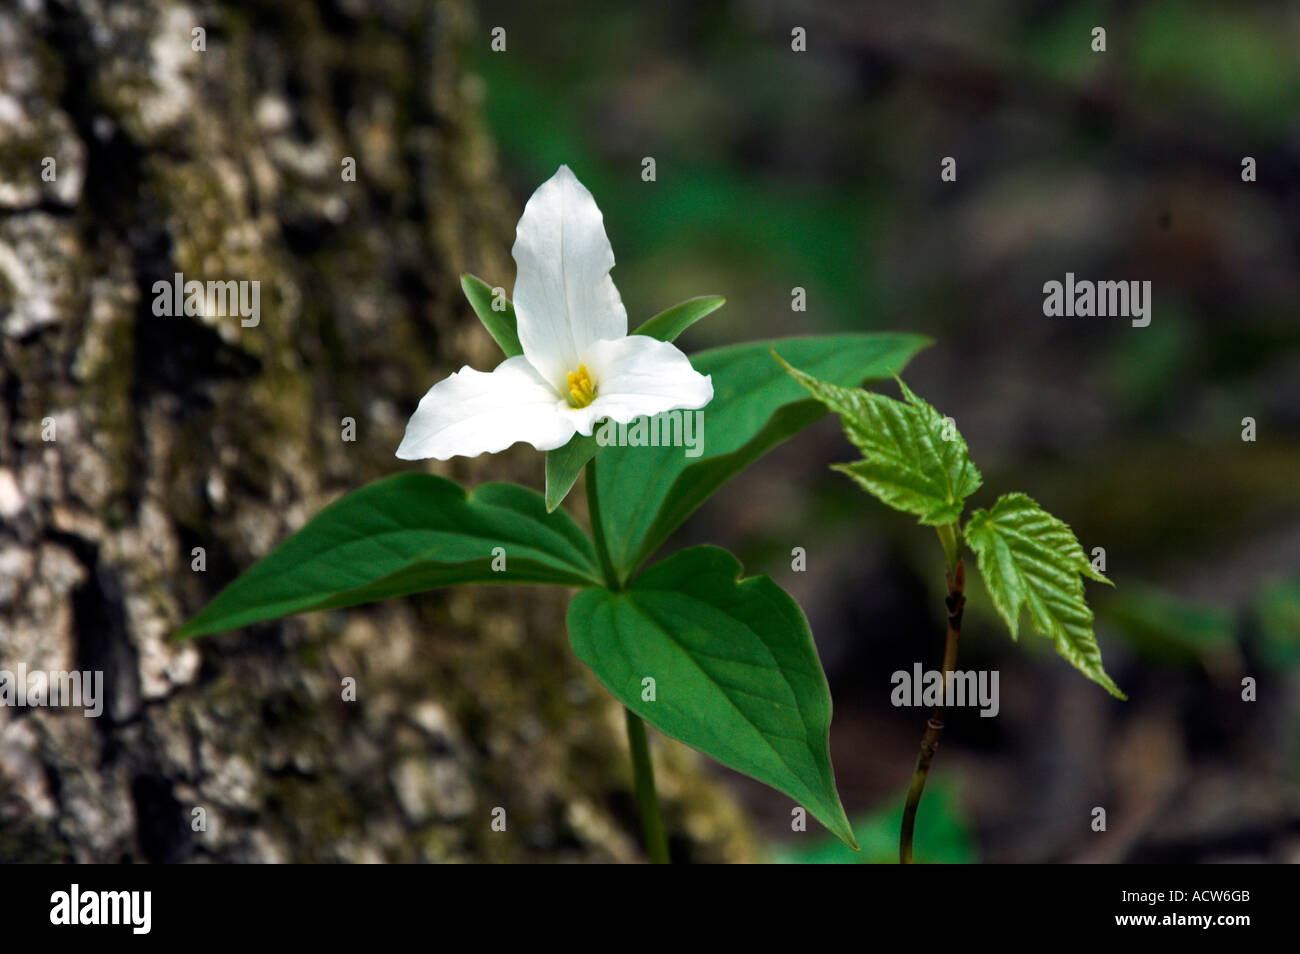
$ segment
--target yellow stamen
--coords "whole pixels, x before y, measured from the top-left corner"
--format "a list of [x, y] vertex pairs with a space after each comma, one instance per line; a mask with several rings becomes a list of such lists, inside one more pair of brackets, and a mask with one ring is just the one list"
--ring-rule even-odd
[[567, 377], [567, 382], [569, 389], [568, 401], [573, 408], [582, 408], [590, 405], [595, 398], [595, 386], [585, 365], [580, 364], [577, 372], [569, 371]]

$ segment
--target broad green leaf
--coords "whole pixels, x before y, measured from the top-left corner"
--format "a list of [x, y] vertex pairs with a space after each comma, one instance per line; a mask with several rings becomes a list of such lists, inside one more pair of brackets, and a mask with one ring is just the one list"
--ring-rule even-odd
[[486, 282], [471, 274], [467, 273], [461, 276], [462, 289], [479, 319], [508, 358], [523, 355], [523, 350], [518, 337], [516, 316], [512, 303], [502, 295], [505, 310], [499, 311], [493, 309], [493, 290]]
[[[559, 506], [572, 488], [586, 464], [595, 454], [598, 447], [594, 436], [585, 437], [578, 435], [563, 448], [548, 452], [546, 460], [546, 508], [552, 511]], [[633, 333], [671, 342], [688, 327], [725, 303], [724, 297], [705, 296], [686, 300], [646, 321]]]
[[[407, 473], [376, 481], [336, 501], [230, 585], [173, 636], [179, 638], [221, 632], [299, 612], [341, 608], [459, 583], [545, 583], [584, 586], [601, 579], [590, 542], [579, 527], [564, 513], [546, 514], [543, 498], [533, 491], [508, 483], [486, 483], [469, 494], [453, 481], [427, 474]], [[504, 550], [505, 569], [493, 570], [494, 548]]]
[[1043, 510], [1028, 495], [1014, 493], [1001, 496], [990, 510], [977, 510], [964, 528], [967, 541], [977, 556], [979, 570], [994, 604], [1016, 639], [1020, 617], [1026, 607], [1035, 630], [1053, 640], [1059, 653], [1083, 673], [1121, 699], [1127, 698], [1105, 672], [1093, 630], [1093, 614], [1085, 599], [1082, 575], [1106, 583], [1111, 582], [1094, 570], [1068, 525]]
[[699, 296], [684, 301], [647, 320], [631, 334], [648, 336], [667, 342], [675, 340], [680, 334], [694, 323], [725, 304], [725, 298], [718, 296]]
[[573, 649], [617, 699], [662, 732], [792, 797], [848, 845], [856, 844], [835, 787], [828, 745], [832, 701], [807, 622], [795, 601], [767, 577], [739, 578], [743, 568], [731, 554], [713, 546], [690, 547], [651, 567], [621, 593], [597, 586], [579, 592], [568, 608], [568, 626]]
[[982, 485], [981, 475], [969, 458], [967, 445], [953, 424], [898, 380], [906, 403], [861, 389], [842, 387], [820, 380], [782, 361], [791, 375], [818, 400], [840, 416], [847, 438], [864, 453], [864, 460], [833, 468], [849, 475], [868, 492], [895, 509], [917, 516], [922, 524], [935, 526], [953, 523], [959, 519], [967, 497]]
[[692, 355], [692, 364], [699, 372], [713, 376], [714, 398], [701, 412], [702, 440], [697, 458], [688, 457], [684, 447], [602, 447], [596, 456], [600, 493], [600, 505], [611, 557], [620, 578], [625, 578], [652, 554], [683, 521], [729, 478], [825, 413], [770, 356], [774, 347], [824, 380], [854, 385], [865, 379], [883, 377], [899, 370], [928, 340], [917, 335], [858, 333], [770, 340], [708, 350]]
[[588, 436], [577, 435], [564, 447], [547, 452], [545, 467], [545, 501], [548, 512], [558, 508], [576, 482], [588, 461], [597, 453], [598, 445], [594, 435]]

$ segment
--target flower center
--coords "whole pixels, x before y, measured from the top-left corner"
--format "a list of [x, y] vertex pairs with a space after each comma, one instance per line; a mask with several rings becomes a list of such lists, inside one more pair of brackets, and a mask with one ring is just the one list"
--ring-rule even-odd
[[569, 389], [568, 401], [572, 408], [582, 408], [590, 405], [595, 398], [595, 386], [585, 365], [581, 364], [576, 372], [570, 371], [567, 376], [567, 381]]

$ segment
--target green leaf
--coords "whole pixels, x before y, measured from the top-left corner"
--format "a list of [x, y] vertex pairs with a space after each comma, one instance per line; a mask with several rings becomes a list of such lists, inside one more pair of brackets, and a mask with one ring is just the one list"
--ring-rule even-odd
[[1022, 609], [1027, 608], [1035, 630], [1053, 640], [1059, 653], [1090, 678], [1121, 699], [1127, 698], [1105, 672], [1093, 630], [1093, 614], [1085, 599], [1082, 575], [1106, 583], [1111, 582], [1094, 570], [1068, 525], [1043, 510], [1027, 494], [1013, 493], [1002, 496], [990, 510], [976, 510], [965, 527], [966, 540], [977, 555], [979, 571], [998, 611], [1016, 639]]
[[718, 296], [698, 296], [682, 302], [647, 320], [631, 334], [648, 336], [666, 342], [674, 341], [680, 334], [694, 323], [725, 304], [725, 298]]
[[598, 446], [595, 436], [576, 435], [568, 444], [561, 448], [547, 452], [545, 468], [545, 502], [548, 513], [557, 509], [574, 485], [586, 464], [597, 452]]
[[[299, 612], [346, 607], [459, 583], [545, 583], [584, 586], [601, 579], [590, 542], [580, 528], [564, 513], [547, 514], [540, 494], [513, 484], [488, 483], [469, 493], [452, 481], [426, 474], [406, 473], [377, 481], [334, 502], [229, 586], [174, 635], [175, 639], [225, 631]], [[494, 548], [504, 549], [505, 569], [493, 571]]]
[[922, 524], [935, 526], [953, 523], [960, 518], [966, 498], [982, 485], [981, 475], [970, 459], [966, 443], [952, 423], [898, 380], [906, 403], [857, 388], [845, 388], [818, 379], [782, 361], [789, 372], [814, 397], [840, 416], [847, 437], [863, 452], [865, 460], [833, 468], [851, 476], [862, 487], [892, 508], [917, 516]]
[[493, 289], [486, 282], [471, 274], [466, 273], [461, 276], [462, 289], [479, 319], [508, 358], [523, 355], [523, 350], [518, 337], [516, 316], [512, 303], [502, 295], [505, 310], [497, 311], [493, 308]]
[[600, 505], [612, 561], [623, 580], [650, 556], [695, 509], [732, 476], [825, 413], [823, 406], [805, 397], [805, 393], [770, 357], [773, 346], [826, 380], [850, 385], [898, 371], [928, 340], [918, 335], [859, 333], [762, 341], [702, 351], [692, 356], [692, 364], [700, 373], [712, 375], [715, 397], [702, 411], [703, 437], [698, 458], [687, 457], [683, 447], [602, 447], [596, 457], [600, 486]]
[[[569, 605], [568, 626], [573, 649], [617, 699], [662, 732], [794, 798], [848, 845], [856, 845], [835, 786], [828, 745], [832, 701], [807, 622], [795, 601], [767, 577], [739, 578], [743, 568], [731, 554], [713, 546], [690, 547], [651, 567], [621, 593], [598, 586], [581, 591]], [[646, 678], [654, 679], [654, 702], [644, 699]]]

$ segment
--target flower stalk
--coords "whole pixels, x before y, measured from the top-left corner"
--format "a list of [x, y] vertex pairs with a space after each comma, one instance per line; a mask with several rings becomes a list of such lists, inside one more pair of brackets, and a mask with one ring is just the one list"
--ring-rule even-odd
[[627, 734], [633, 763], [635, 782], [635, 794], [643, 831], [643, 836], [648, 857], [652, 864], [669, 864], [670, 860], [665, 832], [656, 791], [653, 767], [649, 751], [645, 726], [643, 720], [629, 709], [625, 708]]
[[[669, 864], [670, 858], [656, 788], [644, 721], [625, 706], [626, 729], [633, 767], [635, 796], [647, 855], [653, 864]], [[607, 586], [612, 591], [617, 592], [623, 589], [609, 554], [600, 511], [596, 461], [593, 457], [585, 466], [586, 491], [593, 541]]]
[[614, 568], [609, 552], [600, 512], [598, 481], [594, 456], [585, 464], [585, 475], [588, 510], [593, 540], [607, 588], [614, 592], [619, 592], [623, 587]]

